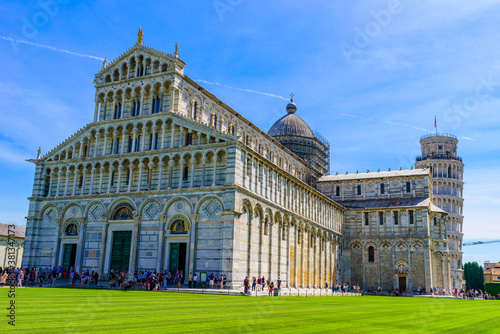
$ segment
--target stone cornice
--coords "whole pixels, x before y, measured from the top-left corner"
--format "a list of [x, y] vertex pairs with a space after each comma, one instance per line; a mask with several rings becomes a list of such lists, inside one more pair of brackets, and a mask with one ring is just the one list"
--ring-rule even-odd
[[[182, 79], [182, 75], [174, 70], [167, 70], [169, 71], [145, 75], [139, 77], [135, 77], [127, 79], [121, 79], [118, 81], [106, 82], [99, 84], [95, 85], [96, 89], [107, 88], [115, 86], [119, 86], [125, 84], [136, 82], [140, 85], [142, 81], [150, 79], [156, 79], [160, 77], [168, 77], [168, 79], [174, 79], [171, 77], [175, 75]], [[131, 85], [127, 85], [127, 87], [134, 87]], [[107, 68], [112, 65], [109, 65], [105, 68]], [[116, 87], [119, 88], [124, 88], [122, 87]]]
[[86, 199], [91, 200], [101, 198], [129, 196], [131, 197], [138, 196], [150, 195], [169, 194], [190, 193], [203, 192], [208, 192], [210, 193], [234, 189], [234, 186], [218, 186], [214, 187], [203, 187], [191, 188], [169, 189], [143, 191], [121, 192], [117, 193], [115, 192], [99, 194], [87, 194], [82, 196], [78, 195], [79, 196], [41, 197], [42, 198], [34, 197], [29, 197], [28, 200], [39, 201], [37, 202], [50, 201], [66, 201]]
[[207, 149], [212, 149], [216, 148], [227, 147], [235, 144], [235, 142], [220, 142], [222, 143], [217, 143], [198, 145], [193, 145], [181, 147], [173, 148], [160, 149], [151, 151], [133, 152], [129, 153], [108, 155], [103, 156], [80, 158], [82, 159], [74, 159], [51, 161], [42, 163], [44, 166], [65, 165], [72, 165], [82, 163], [100, 161], [108, 161], [116, 160], [127, 159], [131, 157], [151, 157], [156, 155], [172, 153], [179, 153], [191, 151], [203, 151]]

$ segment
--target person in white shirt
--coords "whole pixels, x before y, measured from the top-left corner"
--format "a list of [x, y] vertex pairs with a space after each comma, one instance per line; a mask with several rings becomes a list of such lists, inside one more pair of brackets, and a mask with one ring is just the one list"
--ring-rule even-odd
[[24, 275], [22, 270], [20, 271], [19, 272], [18, 277], [18, 281], [17, 285], [18, 287], [22, 287], [22, 282], [24, 279]]

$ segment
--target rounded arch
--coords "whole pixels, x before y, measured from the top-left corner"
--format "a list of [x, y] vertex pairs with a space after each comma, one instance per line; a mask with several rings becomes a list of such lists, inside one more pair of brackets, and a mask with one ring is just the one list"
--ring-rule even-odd
[[169, 209], [173, 203], [177, 202], [178, 201], [182, 201], [186, 203], [190, 213], [194, 212], [193, 211], [193, 208], [191, 203], [188, 198], [187, 198], [183, 196], [177, 196], [172, 198], [166, 203], [166, 204], [163, 211], [165, 215], [166, 214], [167, 214]]
[[259, 217], [259, 219], [261, 222], [264, 218], [264, 211], [261, 205], [257, 203], [254, 208], [254, 217]]
[[103, 215], [107, 214], [106, 213], [105, 207], [103, 203], [99, 200], [94, 200], [87, 205], [83, 214], [83, 217], [87, 217], [88, 221], [101, 221]]
[[57, 207], [54, 203], [47, 203], [40, 211], [38, 218], [42, 219], [45, 214], [49, 212], [48, 209], [52, 208], [54, 211], [54, 218], [59, 216], [59, 211]]
[[374, 241], [369, 241], [365, 243], [364, 248], [366, 250], [368, 250], [369, 247], [374, 247], [375, 251], [376, 249], [377, 251], [378, 247]]
[[274, 219], [273, 219], [276, 223], [280, 224], [282, 223], [282, 219], [281, 215], [279, 211], [276, 211], [274, 215]]
[[358, 241], [352, 241], [349, 245], [350, 248], [354, 250], [361, 250], [362, 248], [362, 246], [360, 242]]
[[137, 208], [134, 202], [131, 198], [122, 196], [114, 200], [109, 206], [108, 214], [108, 218], [110, 219], [114, 218], [112, 216], [114, 212], [119, 205], [123, 203], [127, 203], [128, 204], [132, 207], [133, 211], [136, 211], [137, 213]]
[[274, 216], [271, 209], [268, 206], [265, 210], [265, 216], [268, 216], [269, 218], [269, 223], [274, 224]]
[[140, 217], [145, 218], [148, 220], [153, 220], [157, 218], [163, 211], [161, 205], [161, 203], [155, 198], [148, 198], [142, 202], [138, 209], [138, 214], [139, 212]]
[[199, 214], [203, 204], [210, 200], [214, 200], [215, 201], [220, 205], [222, 209], [221, 211], [224, 211], [224, 206], [222, 201], [218, 196], [214, 195], [205, 195], [200, 199], [196, 205], [194, 212], [195, 214]]
[[245, 198], [242, 200], [241, 209], [243, 213], [248, 213], [251, 218], [253, 215], [253, 207], [249, 199]]
[[[79, 203], [75, 202], [71, 202], [67, 204], [66, 204], [62, 210], [61, 211], [60, 218], [64, 218], [65, 215], [67, 210], [72, 206], [75, 206], [79, 208], [80, 210], [80, 214], [81, 212], [82, 216], [84, 211], [83, 208]], [[81, 218], [83, 217], [79, 217], [77, 218]]]

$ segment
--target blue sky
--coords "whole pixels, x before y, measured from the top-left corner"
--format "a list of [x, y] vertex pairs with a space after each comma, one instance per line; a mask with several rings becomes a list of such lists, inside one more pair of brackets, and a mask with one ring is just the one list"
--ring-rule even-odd
[[[289, 93], [294, 92], [299, 115], [314, 129], [322, 133], [331, 143], [331, 173], [347, 171], [410, 168], [419, 152], [419, 137], [432, 131], [436, 115], [439, 132], [452, 133], [459, 137], [459, 153], [465, 161], [465, 241], [500, 239], [500, 42], [500, 3], [488, 0], [474, 2], [462, 0], [420, 1], [403, 0], [381, 1], [257, 1], [239, 0], [118, 2], [100, 1], [43, 0], [39, 1], [5, 1], [0, 4], [3, 19], [0, 23], [0, 160], [0, 220], [24, 225], [35, 167], [24, 160], [35, 157], [39, 145], [45, 153], [92, 120], [94, 107], [93, 77], [102, 66], [102, 58], [114, 59], [136, 42], [138, 26], [144, 30], [144, 44], [173, 54], [175, 42], [179, 43], [181, 57], [187, 64], [186, 73], [265, 131], [283, 114]], [[465, 261], [500, 261], [500, 243], [487, 246], [465, 247]]]

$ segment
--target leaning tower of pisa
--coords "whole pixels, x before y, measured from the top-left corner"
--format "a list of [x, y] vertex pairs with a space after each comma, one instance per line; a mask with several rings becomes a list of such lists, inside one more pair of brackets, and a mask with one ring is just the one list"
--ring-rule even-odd
[[456, 136], [449, 134], [442, 134], [438, 133], [425, 135], [420, 140], [422, 154], [416, 158], [415, 168], [430, 168], [433, 178], [433, 203], [450, 214], [447, 226], [447, 234], [449, 242], [452, 287], [461, 289], [463, 284], [462, 256], [463, 222], [463, 169], [464, 165], [461, 158], [457, 153], [457, 148], [458, 140]]

